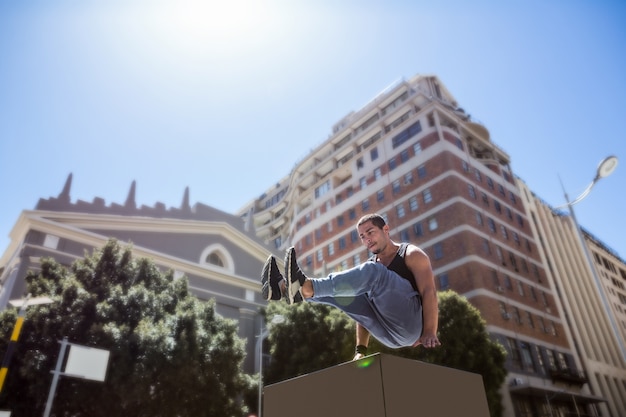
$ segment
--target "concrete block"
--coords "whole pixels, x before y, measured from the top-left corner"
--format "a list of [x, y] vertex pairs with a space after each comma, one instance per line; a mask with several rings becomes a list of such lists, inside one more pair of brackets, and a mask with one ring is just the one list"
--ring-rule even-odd
[[357, 361], [348, 362], [309, 374], [266, 386], [264, 390], [263, 417], [406, 417], [410, 416], [429, 417], [490, 417], [481, 375], [385, 354], [375, 354]]

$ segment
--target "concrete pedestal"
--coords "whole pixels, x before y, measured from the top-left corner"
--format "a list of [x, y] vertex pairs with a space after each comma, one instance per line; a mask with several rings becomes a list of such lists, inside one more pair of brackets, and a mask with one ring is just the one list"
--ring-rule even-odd
[[412, 416], [427, 417], [490, 417], [481, 375], [384, 354], [375, 354], [355, 362], [348, 362], [303, 376], [266, 386], [264, 392], [264, 417], [406, 417]]

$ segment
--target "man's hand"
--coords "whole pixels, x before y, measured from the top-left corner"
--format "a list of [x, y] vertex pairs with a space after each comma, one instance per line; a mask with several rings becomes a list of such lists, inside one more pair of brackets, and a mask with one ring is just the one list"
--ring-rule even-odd
[[421, 345], [425, 347], [426, 348], [433, 348], [441, 345], [441, 343], [437, 337], [436, 335], [430, 334], [423, 334], [413, 346], [414, 347]]

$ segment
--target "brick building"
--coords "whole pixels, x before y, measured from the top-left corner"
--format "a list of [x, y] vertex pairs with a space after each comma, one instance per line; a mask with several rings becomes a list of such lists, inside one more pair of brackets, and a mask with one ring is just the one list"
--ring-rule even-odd
[[292, 245], [296, 247], [300, 264], [314, 277], [332, 270], [352, 267], [370, 257], [360, 242], [354, 226], [360, 215], [376, 211], [388, 220], [394, 240], [414, 242], [426, 251], [431, 260], [439, 289], [451, 289], [465, 296], [481, 313], [487, 322], [491, 337], [504, 345], [509, 353], [506, 365], [510, 375], [502, 389], [507, 416], [551, 415], [553, 408], [572, 413], [577, 409], [590, 414], [598, 398], [585, 391], [587, 381], [566, 332], [557, 297], [550, 284], [510, 164], [510, 157], [491, 140], [488, 130], [469, 116], [435, 76], [417, 76], [392, 85], [359, 110], [349, 114], [333, 126], [331, 136], [295, 165], [289, 174], [261, 196], [242, 208], [239, 214], [254, 226], [259, 236], [281, 250]]

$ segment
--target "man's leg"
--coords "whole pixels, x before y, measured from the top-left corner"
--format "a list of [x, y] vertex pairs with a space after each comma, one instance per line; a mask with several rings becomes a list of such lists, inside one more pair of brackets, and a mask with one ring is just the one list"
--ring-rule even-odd
[[409, 281], [403, 278], [380, 263], [369, 261], [351, 269], [331, 274], [327, 277], [310, 279], [303, 274], [296, 262], [295, 250], [290, 248], [287, 255], [285, 266], [289, 297], [301, 294], [306, 299], [313, 296], [312, 301], [333, 299], [332, 304], [348, 312], [336, 302], [343, 297], [354, 297], [365, 295], [372, 308], [375, 319], [397, 344], [403, 346], [410, 346], [420, 337], [422, 329], [422, 308], [418, 293], [414, 291]]
[[362, 325], [373, 337], [386, 346], [392, 348], [399, 348], [407, 345], [398, 342], [393, 334], [389, 332], [387, 328], [379, 318], [379, 314], [373, 306], [366, 295], [351, 297], [340, 297], [336, 298], [330, 297], [314, 297], [306, 299], [307, 302], [329, 305], [339, 309], [345, 313], [356, 322]]

